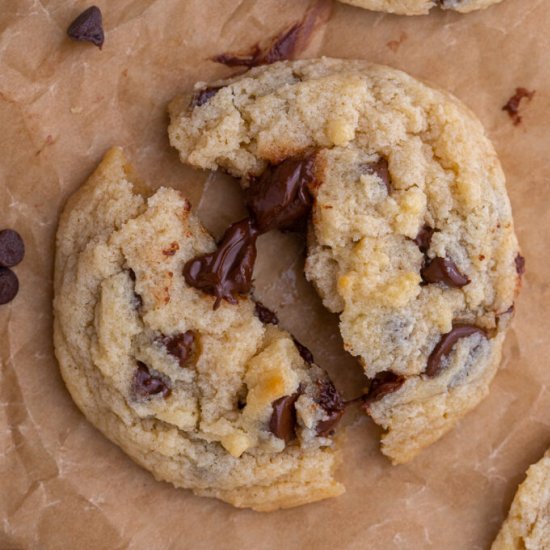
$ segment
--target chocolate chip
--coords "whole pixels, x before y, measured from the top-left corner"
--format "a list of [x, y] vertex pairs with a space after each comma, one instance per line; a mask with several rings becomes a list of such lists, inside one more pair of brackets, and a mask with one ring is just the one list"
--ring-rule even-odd
[[429, 225], [424, 225], [419, 231], [416, 237], [413, 241], [418, 247], [423, 254], [427, 253], [430, 247], [432, 237], [435, 231], [435, 229], [428, 226]]
[[516, 257], [515, 258], [515, 263], [517, 274], [521, 276], [525, 273], [525, 258], [518, 253]]
[[67, 33], [70, 38], [77, 41], [87, 41], [97, 46], [101, 49], [104, 42], [104, 33], [102, 23], [102, 15], [100, 10], [97, 6], [92, 6], [80, 14], [70, 25], [68, 28]]
[[18, 279], [16, 275], [10, 268], [0, 267], [0, 305], [6, 304], [14, 299], [18, 292], [19, 288], [19, 283]]
[[205, 104], [213, 97], [217, 94], [219, 90], [223, 88], [223, 86], [214, 86], [212, 87], [207, 87], [197, 92], [193, 97], [191, 103], [191, 107], [199, 107]]
[[263, 324], [269, 324], [278, 325], [279, 321], [276, 314], [272, 311], [263, 305], [261, 302], [257, 301], [255, 304], [255, 314]]
[[312, 353], [308, 348], [303, 345], [294, 337], [292, 337], [295, 345], [300, 355], [304, 360], [306, 362], [309, 364], [313, 364], [314, 362], [314, 358]]
[[171, 389], [166, 381], [161, 376], [152, 374], [146, 365], [140, 361], [137, 362], [138, 367], [134, 374], [133, 383], [133, 390], [136, 397], [141, 399], [145, 399], [154, 395], [160, 394], [165, 398], [169, 396], [171, 392]]
[[24, 243], [20, 235], [16, 231], [10, 229], [0, 230], [0, 267], [13, 267], [22, 261], [25, 253], [25, 248]]
[[450, 287], [460, 288], [470, 283], [470, 279], [462, 274], [458, 269], [456, 265], [452, 260], [447, 258], [436, 257], [428, 261], [421, 270], [420, 274], [425, 283], [443, 283]]
[[536, 91], [530, 91], [523, 87], [519, 87], [515, 89], [515, 93], [502, 108], [502, 110], [506, 111], [512, 120], [514, 125], [518, 125], [522, 122], [522, 118], [519, 114], [519, 109], [521, 101], [525, 98], [531, 101]]
[[474, 325], [455, 323], [449, 333], [442, 335], [438, 343], [433, 350], [428, 359], [426, 371], [426, 376], [433, 377], [438, 375], [443, 367], [441, 363], [443, 359], [451, 352], [453, 347], [458, 340], [462, 338], [468, 337], [474, 334], [479, 334], [487, 338], [487, 333], [482, 329]]
[[169, 354], [177, 358], [181, 368], [185, 368], [187, 365], [194, 351], [195, 335], [192, 330], [189, 330], [184, 333], [180, 333], [170, 336], [162, 336], [159, 340], [166, 348]]
[[282, 397], [273, 402], [272, 406], [273, 410], [270, 420], [269, 427], [270, 431], [277, 437], [284, 440], [287, 443], [296, 438], [296, 416], [295, 403], [300, 395], [300, 391], [296, 393]]
[[319, 421], [316, 426], [317, 435], [324, 437], [330, 435], [334, 428], [340, 420], [344, 413], [345, 405], [343, 400], [330, 378], [317, 383], [319, 391], [319, 394], [316, 400], [319, 405], [323, 408], [328, 417], [326, 420]]
[[374, 174], [380, 179], [381, 179], [385, 186], [388, 194], [391, 194], [392, 189], [391, 182], [391, 177], [389, 172], [387, 159], [380, 157], [378, 161], [369, 163], [365, 163], [361, 165], [361, 169], [364, 173], [369, 175]]
[[237, 296], [246, 294], [251, 290], [253, 269], [256, 256], [256, 242], [258, 231], [250, 219], [247, 218], [231, 225], [226, 231], [218, 244], [215, 252], [202, 255], [188, 261], [183, 268], [183, 274], [187, 284], [215, 297], [214, 309], [219, 308], [222, 298], [231, 304], [237, 304]]
[[406, 379], [403, 375], [399, 375], [389, 371], [382, 371], [384, 372], [377, 373], [370, 383], [369, 389], [366, 395], [362, 399], [364, 404], [363, 407], [367, 410], [369, 405], [398, 390], [404, 383]]
[[260, 231], [264, 232], [274, 229], [294, 229], [307, 218], [313, 203], [313, 199], [308, 189], [315, 179], [314, 175], [315, 153], [300, 157], [290, 158], [275, 166], [268, 168], [260, 178], [252, 182], [246, 193], [246, 199], [247, 205]]

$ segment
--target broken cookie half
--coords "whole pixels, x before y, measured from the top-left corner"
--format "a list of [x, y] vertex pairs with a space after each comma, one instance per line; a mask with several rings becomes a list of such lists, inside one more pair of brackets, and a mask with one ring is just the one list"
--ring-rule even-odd
[[519, 487], [513, 501], [507, 518], [503, 524], [497, 537], [491, 546], [491, 550], [550, 550], [550, 449], [539, 462], [529, 467], [526, 474], [526, 478]]
[[343, 404], [325, 371], [304, 359], [292, 337], [284, 330], [260, 320], [255, 303], [248, 297], [236, 296], [233, 304], [224, 300], [214, 309], [216, 298], [186, 284], [184, 265], [198, 256], [216, 252], [216, 243], [190, 211], [189, 202], [175, 189], [161, 188], [154, 192], [138, 181], [119, 148], [111, 149], [86, 184], [69, 199], [58, 226], [55, 271], [55, 349], [65, 383], [78, 406], [94, 425], [157, 478], [206, 496], [216, 497], [234, 505], [263, 511], [294, 506], [342, 494], [343, 488], [333, 477], [339, 459], [331, 435]]
[[364, 409], [383, 430], [382, 451], [395, 463], [406, 462], [447, 432], [485, 397], [499, 364], [505, 332], [511, 320], [523, 270], [502, 170], [494, 150], [476, 117], [452, 95], [432, 88], [399, 71], [361, 61], [322, 59], [279, 63], [252, 70], [233, 79], [199, 86], [195, 91], [175, 99], [170, 107], [169, 139], [183, 162], [205, 169], [221, 169], [241, 178], [251, 216], [263, 230], [296, 228], [309, 222], [306, 276], [315, 285], [326, 307], [340, 316], [340, 328], [346, 349], [360, 360], [370, 384], [364, 399]]

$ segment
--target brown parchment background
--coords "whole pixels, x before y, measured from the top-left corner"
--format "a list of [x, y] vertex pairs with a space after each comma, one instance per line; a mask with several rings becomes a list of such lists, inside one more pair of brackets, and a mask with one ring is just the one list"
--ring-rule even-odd
[[[547, 252], [550, 233], [550, 2], [546, 0], [508, 0], [487, 10], [464, 16], [434, 11], [430, 16], [407, 18], [369, 12], [335, 3], [331, 18], [302, 55], [362, 58], [395, 66], [453, 92], [479, 115], [496, 147], [506, 172], [519, 237], [528, 265], [515, 323], [507, 338], [503, 363], [489, 397], [454, 430], [408, 465], [394, 467], [379, 453], [377, 428], [364, 416], [350, 414], [346, 419], [345, 461], [340, 473], [348, 492], [339, 498], [291, 510], [262, 514], [234, 508], [155, 481], [94, 429], [76, 409], [62, 383], [51, 346], [53, 242], [58, 215], [67, 197], [84, 181], [110, 145], [122, 145], [140, 173], [152, 185], [173, 185], [186, 193], [206, 225], [218, 235], [242, 210], [237, 184], [224, 176], [196, 172], [181, 165], [168, 143], [166, 105], [173, 96], [198, 81], [227, 76], [232, 70], [207, 60], [213, 54], [244, 49], [301, 19], [309, 0], [96, 0], [104, 15], [106, 41], [102, 51], [90, 45], [69, 42], [64, 33], [70, 21], [89, 4], [80, 0], [1, 0], [0, 13], [0, 226], [20, 230], [27, 245], [27, 257], [16, 269], [22, 288], [16, 300], [0, 309], [0, 549], [315, 549], [487, 549], [496, 533], [527, 466], [538, 459], [550, 444], [549, 340], [550, 264]], [[306, 344], [349, 397], [355, 395], [362, 376], [353, 359], [342, 353], [335, 318], [327, 313], [301, 273], [303, 244], [296, 236], [272, 234], [261, 237], [256, 275], [257, 296], [279, 311], [282, 324]], [[501, 108], [517, 85], [537, 90], [534, 100], [524, 108], [524, 122], [516, 128]]]

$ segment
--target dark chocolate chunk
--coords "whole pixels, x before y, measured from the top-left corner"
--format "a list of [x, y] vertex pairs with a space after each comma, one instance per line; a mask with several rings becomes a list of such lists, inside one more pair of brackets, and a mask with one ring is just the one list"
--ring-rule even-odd
[[523, 87], [519, 87], [515, 89], [515, 93], [502, 108], [502, 110], [506, 111], [512, 120], [514, 125], [518, 125], [522, 122], [522, 118], [519, 114], [519, 109], [521, 101], [525, 98], [530, 102], [533, 97], [536, 91], [530, 91]]
[[334, 428], [340, 420], [344, 413], [345, 405], [343, 400], [330, 378], [317, 383], [319, 388], [319, 394], [316, 400], [318, 404], [322, 407], [328, 416], [326, 420], [319, 421], [316, 426], [317, 435], [324, 437], [330, 435]]
[[97, 46], [101, 49], [104, 42], [104, 33], [102, 23], [102, 15], [100, 10], [97, 6], [92, 6], [80, 14], [70, 25], [68, 28], [67, 33], [70, 38], [77, 41], [87, 41]]
[[309, 364], [313, 364], [314, 362], [314, 358], [312, 353], [308, 348], [303, 345], [294, 337], [292, 337], [295, 345], [300, 355], [304, 360], [306, 362]]
[[263, 324], [270, 324], [277, 325], [279, 322], [277, 315], [272, 311], [268, 308], [264, 306], [261, 302], [257, 301], [255, 304], [255, 314]]
[[272, 403], [273, 411], [270, 419], [269, 428], [272, 433], [277, 437], [284, 440], [287, 443], [293, 440], [296, 436], [296, 416], [295, 403], [300, 395], [299, 391], [291, 395], [283, 396]]
[[25, 253], [25, 248], [24, 243], [20, 235], [16, 231], [10, 229], [0, 230], [0, 267], [13, 267], [22, 261]]
[[424, 225], [419, 231], [416, 237], [413, 241], [418, 247], [423, 254], [427, 253], [430, 247], [432, 237], [435, 231], [435, 229], [428, 226], [429, 225]]
[[515, 258], [515, 263], [517, 274], [521, 276], [525, 273], [525, 258], [518, 253], [518, 254]]
[[450, 332], [442, 335], [439, 341], [431, 353], [428, 359], [426, 371], [426, 376], [433, 377], [439, 374], [442, 368], [442, 360], [451, 352], [453, 347], [459, 339], [468, 337], [474, 334], [479, 334], [487, 338], [487, 333], [482, 329], [474, 325], [454, 323]]
[[145, 399], [154, 395], [160, 394], [165, 398], [169, 396], [171, 392], [171, 389], [165, 379], [161, 376], [152, 374], [146, 365], [140, 361], [136, 361], [138, 366], [134, 374], [133, 383], [133, 390], [136, 397], [141, 399]]
[[385, 371], [383, 372], [377, 373], [370, 383], [369, 389], [366, 395], [362, 398], [365, 410], [368, 410], [368, 405], [383, 398], [387, 395], [396, 391], [403, 385], [406, 379], [403, 375], [399, 375], [389, 371]]
[[275, 166], [268, 168], [260, 178], [252, 182], [246, 193], [246, 199], [247, 205], [260, 231], [264, 232], [274, 229], [290, 230], [295, 228], [306, 219], [314, 202], [308, 188], [315, 180], [314, 174], [315, 154], [309, 154], [303, 157], [290, 158]]
[[223, 86], [216, 86], [214, 87], [207, 87], [199, 91], [194, 95], [191, 103], [191, 107], [199, 107], [207, 103], [210, 99], [216, 95], [219, 90], [223, 88]]
[[391, 194], [392, 189], [391, 182], [391, 177], [389, 172], [387, 159], [380, 157], [378, 161], [369, 163], [362, 164], [361, 167], [362, 171], [366, 174], [373, 174], [380, 178], [384, 184], [386, 188], [388, 194]]
[[460, 288], [470, 283], [470, 279], [462, 274], [458, 269], [456, 265], [452, 260], [447, 258], [436, 257], [428, 261], [421, 270], [420, 274], [425, 283], [443, 283], [451, 287]]
[[19, 283], [18, 279], [16, 275], [11, 269], [4, 267], [0, 267], [0, 305], [5, 304], [13, 300], [17, 294], [19, 289]]
[[189, 330], [184, 333], [180, 333], [170, 336], [164, 336], [158, 339], [166, 348], [169, 354], [177, 358], [179, 362], [180, 367], [185, 368], [187, 365], [194, 351], [195, 335], [192, 330]]
[[246, 218], [231, 225], [225, 232], [218, 244], [215, 252], [202, 255], [188, 261], [183, 268], [183, 274], [187, 284], [216, 297], [214, 309], [219, 308], [222, 298], [231, 304], [237, 304], [237, 296], [246, 294], [251, 290], [253, 269], [256, 256], [256, 242], [258, 231], [250, 219]]

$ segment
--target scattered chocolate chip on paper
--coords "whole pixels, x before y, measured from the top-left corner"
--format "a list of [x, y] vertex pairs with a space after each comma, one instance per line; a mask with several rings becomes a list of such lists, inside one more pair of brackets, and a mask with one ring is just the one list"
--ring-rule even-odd
[[101, 49], [104, 43], [104, 34], [101, 10], [96, 6], [91, 6], [82, 12], [70, 25], [67, 30], [67, 34], [72, 40], [79, 41], [89, 42], [95, 45]]

